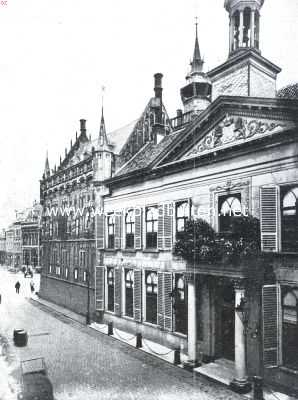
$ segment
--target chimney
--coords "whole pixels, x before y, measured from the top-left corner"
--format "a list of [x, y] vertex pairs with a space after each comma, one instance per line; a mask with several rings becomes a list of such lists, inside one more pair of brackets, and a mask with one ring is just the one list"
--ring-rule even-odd
[[86, 137], [86, 120], [84, 119], [80, 119], [80, 127], [81, 137]]
[[162, 86], [162, 82], [163, 74], [159, 73], [156, 73], [154, 76], [154, 87], [155, 97], [161, 99], [162, 101], [162, 90], [163, 92]]
[[183, 113], [181, 109], [177, 109], [177, 113], [176, 111], [177, 117], [177, 126], [178, 126], [182, 125], [183, 119]]

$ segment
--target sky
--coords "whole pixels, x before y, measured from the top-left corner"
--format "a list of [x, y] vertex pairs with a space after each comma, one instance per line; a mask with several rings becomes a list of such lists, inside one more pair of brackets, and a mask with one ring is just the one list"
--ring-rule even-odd
[[[39, 181], [43, 173], [46, 154], [48, 150], [51, 169], [58, 163], [79, 128], [79, 119], [86, 118], [88, 134], [96, 138], [99, 130], [101, 107], [101, 87], [105, 85], [104, 110], [107, 131], [112, 131], [139, 117], [153, 93], [153, 74], [157, 72], [163, 73], [164, 102], [170, 116], [174, 118], [177, 108], [182, 108], [179, 91], [184, 84], [194, 46], [195, 32], [195, 16], [198, 16], [198, 29], [201, 52], [205, 60], [205, 71], [209, 70], [225, 61], [228, 55], [228, 15], [223, 6], [223, 0], [8, 0], [0, 0], [0, 229], [5, 228], [15, 218], [15, 211], [30, 206], [34, 200], [39, 200]], [[298, 80], [298, 0], [265, 0], [261, 16], [260, 43], [262, 55], [283, 68], [277, 82], [278, 88]]]

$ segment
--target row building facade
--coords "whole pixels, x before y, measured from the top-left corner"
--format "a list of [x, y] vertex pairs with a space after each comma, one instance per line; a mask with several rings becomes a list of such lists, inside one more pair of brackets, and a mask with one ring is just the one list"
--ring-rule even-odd
[[[225, 62], [207, 73], [203, 69], [197, 33], [193, 58], [181, 95], [184, 110], [178, 110], [176, 118], [169, 118], [163, 103], [162, 74], [155, 74], [154, 94], [137, 120], [123, 128], [107, 134], [102, 112], [99, 136], [93, 141], [87, 137], [85, 120], [81, 120], [80, 133], [60, 164], [51, 171], [47, 160], [41, 183], [43, 267], [40, 296], [83, 314], [87, 313], [96, 321], [113, 321], [115, 326], [131, 332], [141, 332], [143, 336], [172, 348], [180, 347], [188, 357], [187, 367], [196, 367], [199, 361], [210, 362], [226, 359], [234, 364], [234, 377], [230, 385], [236, 390], [244, 392], [250, 390], [250, 376], [261, 375], [267, 380], [297, 390], [298, 352], [298, 226], [297, 222], [298, 188], [297, 158], [298, 154], [298, 85], [291, 85], [277, 92], [276, 81], [280, 68], [265, 58], [260, 52], [260, 12], [265, 0], [225, 0], [225, 6], [230, 18], [229, 56]], [[262, 253], [250, 263], [241, 260], [236, 263], [226, 260], [211, 263], [196, 259], [191, 264], [172, 254], [174, 246], [190, 217], [199, 214], [219, 234], [228, 230], [231, 220], [222, 218], [228, 212], [232, 215], [236, 208], [245, 209], [247, 213], [259, 220]]]

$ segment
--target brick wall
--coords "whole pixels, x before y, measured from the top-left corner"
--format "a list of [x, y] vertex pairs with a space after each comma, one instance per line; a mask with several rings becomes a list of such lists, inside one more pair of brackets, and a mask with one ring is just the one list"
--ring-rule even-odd
[[237, 68], [229, 70], [226, 74], [223, 75], [212, 83], [212, 102], [218, 97], [222, 95], [229, 96], [248, 96], [248, 65], [246, 65], [241, 67], [237, 66]]
[[[87, 310], [87, 288], [70, 282], [64, 281], [50, 277], [42, 274], [41, 278], [39, 295], [42, 298], [69, 309], [80, 314], [85, 315]], [[95, 310], [94, 290], [90, 288], [90, 309], [91, 317]]]
[[250, 96], [255, 97], [259, 97], [272, 98], [276, 96], [276, 80], [271, 77], [264, 72], [260, 71], [260, 70], [253, 66], [251, 66], [250, 69]]

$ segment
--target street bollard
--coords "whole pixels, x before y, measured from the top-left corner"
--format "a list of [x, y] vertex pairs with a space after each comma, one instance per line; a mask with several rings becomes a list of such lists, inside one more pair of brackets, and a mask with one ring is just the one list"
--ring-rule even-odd
[[179, 347], [178, 349], [177, 347], [174, 351], [174, 365], [178, 365], [181, 364], [180, 351]]
[[254, 376], [253, 379], [253, 399], [256, 400], [263, 400], [263, 378], [259, 376]]
[[113, 322], [108, 322], [108, 335], [113, 335]]
[[141, 333], [137, 333], [136, 336], [136, 348], [142, 348], [142, 335]]

